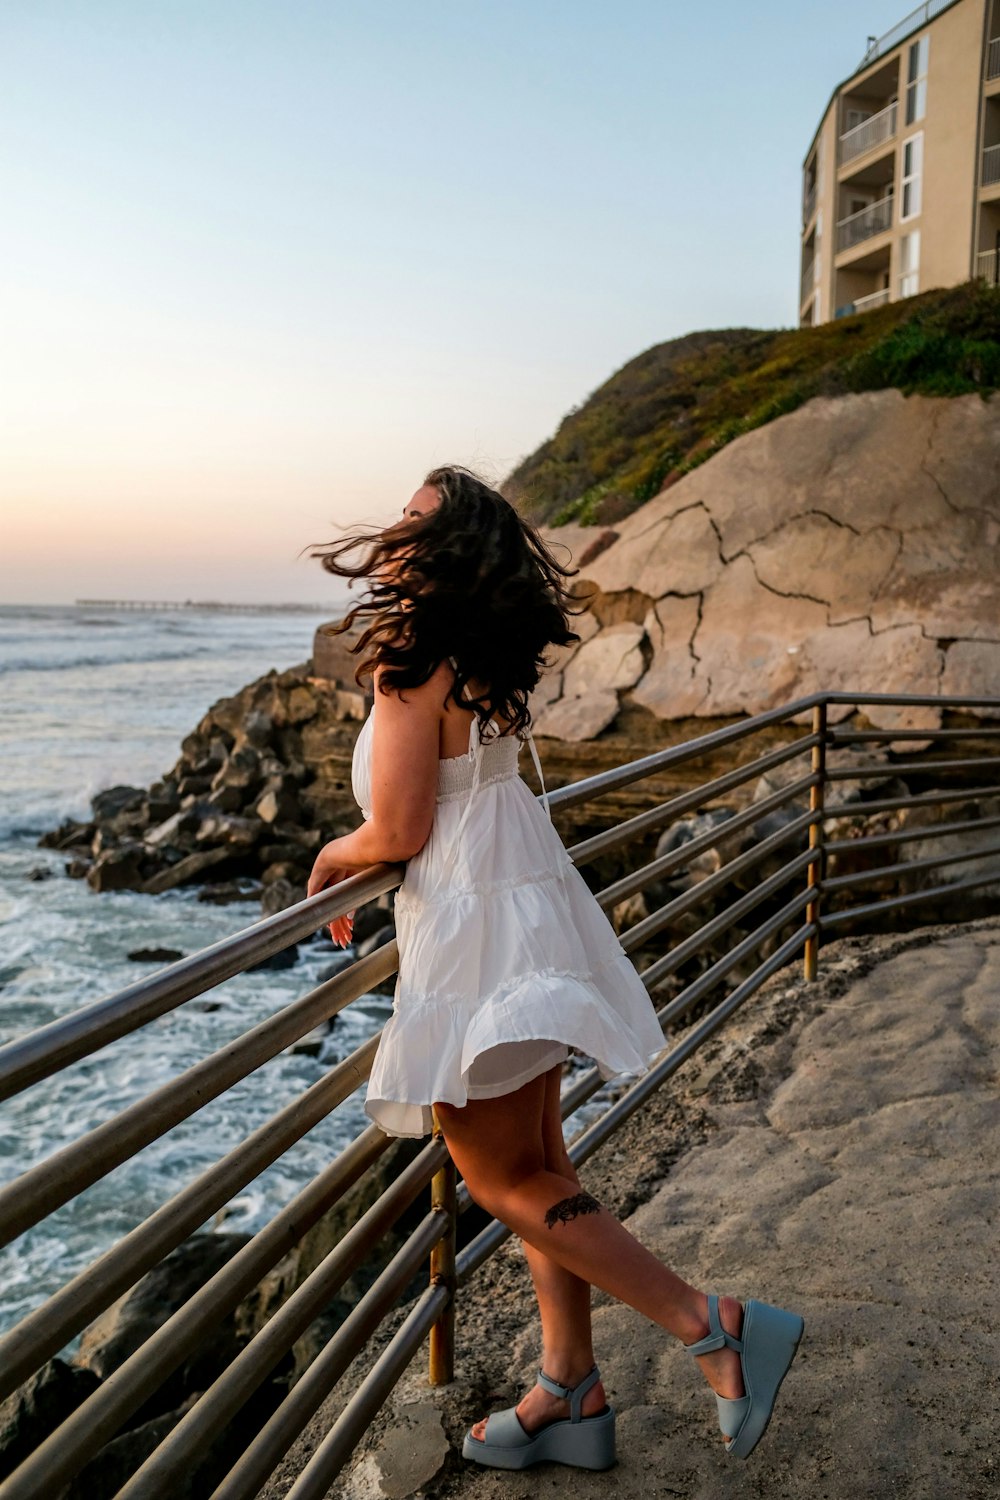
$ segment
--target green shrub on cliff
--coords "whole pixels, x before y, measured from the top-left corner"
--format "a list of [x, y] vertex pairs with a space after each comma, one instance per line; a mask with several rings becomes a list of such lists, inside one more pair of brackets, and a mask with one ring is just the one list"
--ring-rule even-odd
[[934, 291], [815, 327], [781, 330], [728, 329], [699, 332], [655, 346], [631, 361], [564, 419], [555, 435], [521, 464], [506, 481], [505, 490], [529, 517], [559, 524], [608, 522], [627, 514], [735, 438], [796, 408], [814, 396], [896, 387], [905, 393], [947, 396], [1000, 389], [1000, 291], [979, 281]]

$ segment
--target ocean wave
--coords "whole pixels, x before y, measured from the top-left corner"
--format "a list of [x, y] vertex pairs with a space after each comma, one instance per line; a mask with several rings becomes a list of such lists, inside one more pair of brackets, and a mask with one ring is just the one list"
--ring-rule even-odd
[[210, 656], [217, 653], [217, 644], [213, 642], [201, 646], [191, 645], [182, 650], [154, 651], [131, 655], [83, 655], [55, 660], [28, 657], [0, 662], [0, 676], [9, 676], [20, 672], [67, 671], [82, 668], [105, 668], [114, 666], [187, 660], [197, 656]]

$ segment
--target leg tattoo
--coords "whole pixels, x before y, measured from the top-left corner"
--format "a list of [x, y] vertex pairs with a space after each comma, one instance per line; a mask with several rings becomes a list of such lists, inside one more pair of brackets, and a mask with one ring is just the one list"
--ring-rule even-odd
[[566, 1223], [581, 1214], [599, 1213], [601, 1206], [592, 1196], [584, 1191], [556, 1203], [545, 1214], [545, 1225], [551, 1229], [558, 1223]]

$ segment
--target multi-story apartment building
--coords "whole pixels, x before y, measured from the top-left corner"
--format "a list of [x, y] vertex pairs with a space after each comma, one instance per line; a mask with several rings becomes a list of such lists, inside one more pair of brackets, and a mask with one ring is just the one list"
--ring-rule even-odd
[[1000, 0], [929, 0], [881, 38], [872, 38], [860, 67], [834, 91], [803, 163], [800, 324], [816, 324], [932, 288], [951, 286], [978, 276], [1000, 282]]

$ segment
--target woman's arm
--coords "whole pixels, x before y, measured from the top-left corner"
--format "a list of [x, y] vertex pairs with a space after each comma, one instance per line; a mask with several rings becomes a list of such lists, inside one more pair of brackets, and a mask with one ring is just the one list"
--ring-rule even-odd
[[[438, 773], [440, 724], [447, 684], [444, 680], [446, 669], [443, 665], [420, 687], [385, 693], [379, 691], [379, 668], [374, 675], [375, 698], [371, 752], [371, 817], [350, 833], [332, 840], [320, 849], [307, 884], [307, 896], [377, 863], [404, 861], [414, 856], [427, 840], [433, 822]], [[345, 945], [350, 939], [350, 919], [345, 917], [329, 924], [334, 941]]]

